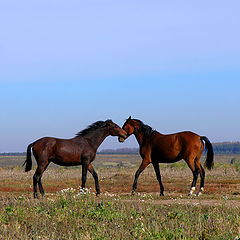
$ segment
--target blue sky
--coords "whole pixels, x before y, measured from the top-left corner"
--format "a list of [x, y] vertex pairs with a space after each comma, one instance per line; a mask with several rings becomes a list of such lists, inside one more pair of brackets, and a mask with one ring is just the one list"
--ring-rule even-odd
[[[75, 133], [98, 120], [111, 119], [121, 126], [130, 114], [163, 133], [170, 133], [186, 130], [191, 130], [201, 135], [207, 135], [212, 142], [227, 141], [240, 141], [240, 94], [240, 34], [239, 27], [240, 17], [239, 13], [240, 1], [173, 1], [169, 2], [163, 1], [48, 1], [5, 1], [0, 3], [0, 27], [1, 31], [0, 44], [0, 106], [1, 110], [0, 125], [0, 152], [24, 151], [29, 143], [43, 136], [54, 136], [64, 138], [73, 137]], [[117, 138], [109, 137], [99, 148], [137, 147], [136, 140], [132, 136], [123, 144], [118, 143]]]

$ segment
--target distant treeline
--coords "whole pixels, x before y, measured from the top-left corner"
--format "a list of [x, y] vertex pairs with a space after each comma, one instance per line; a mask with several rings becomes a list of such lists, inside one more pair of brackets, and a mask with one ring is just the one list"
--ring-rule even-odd
[[137, 148], [121, 148], [117, 149], [104, 149], [98, 152], [100, 154], [135, 154], [139, 153], [139, 149]]
[[240, 142], [222, 142], [220, 143], [214, 143], [213, 145], [213, 149], [216, 154], [240, 154]]
[[0, 153], [0, 156], [22, 156], [26, 155], [26, 152], [10, 152], [6, 153]]
[[[215, 154], [240, 154], [240, 142], [223, 142], [219, 143], [213, 143], [213, 149]], [[139, 153], [139, 149], [137, 148], [121, 148], [117, 149], [104, 149], [98, 152], [98, 154], [137, 154]], [[0, 156], [21, 156], [26, 155], [26, 152], [16, 152], [12, 153], [0, 153]]]

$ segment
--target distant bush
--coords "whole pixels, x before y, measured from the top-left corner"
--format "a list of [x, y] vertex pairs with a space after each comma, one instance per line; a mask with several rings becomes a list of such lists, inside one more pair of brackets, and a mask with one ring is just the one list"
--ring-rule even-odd
[[240, 169], [240, 159], [238, 158], [232, 158], [230, 162], [232, 164], [233, 164], [237, 172], [238, 171], [239, 173]]
[[240, 159], [238, 158], [232, 158], [230, 162], [230, 164], [240, 163]]

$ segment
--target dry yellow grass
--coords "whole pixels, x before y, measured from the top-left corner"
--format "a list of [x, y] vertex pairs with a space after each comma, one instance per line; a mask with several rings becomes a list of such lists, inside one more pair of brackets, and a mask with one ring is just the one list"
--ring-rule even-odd
[[[93, 164], [99, 176], [100, 185], [102, 192], [123, 193], [130, 193], [135, 173], [142, 159], [137, 155], [108, 155], [98, 154]], [[240, 192], [240, 175], [238, 169], [235, 165], [227, 163], [234, 157], [230, 155], [227, 160], [225, 156], [215, 156], [215, 168], [211, 171], [206, 171], [206, 179], [204, 196], [211, 195], [218, 197], [224, 194], [227, 195], [229, 194], [236, 198]], [[189, 189], [192, 181], [192, 173], [183, 160], [178, 163], [172, 164], [160, 164], [162, 179], [165, 189], [165, 195], [170, 196], [173, 194], [182, 194], [187, 195]], [[24, 161], [24, 157], [15, 157], [15, 167], [10, 167], [5, 164], [0, 171], [0, 191], [5, 192], [32, 192], [32, 177], [35, 169], [25, 174], [24, 169], [21, 165]], [[76, 187], [81, 185], [81, 167], [58, 167], [53, 164], [43, 173], [43, 185], [47, 193], [53, 193], [67, 187]], [[140, 176], [137, 191], [138, 192], [159, 193], [159, 186], [151, 164]], [[94, 189], [94, 182], [92, 176], [88, 172], [87, 187]], [[14, 161], [14, 156], [10, 161]]]

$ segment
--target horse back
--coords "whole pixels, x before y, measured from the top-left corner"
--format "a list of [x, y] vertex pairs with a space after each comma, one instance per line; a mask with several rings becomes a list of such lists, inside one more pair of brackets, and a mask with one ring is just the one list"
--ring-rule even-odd
[[56, 164], [66, 166], [81, 165], [81, 162], [82, 158], [87, 151], [88, 154], [92, 153], [91, 148], [88, 143], [84, 138], [80, 139], [73, 138], [71, 139], [62, 139], [50, 137], [45, 137], [38, 140], [34, 143], [33, 149], [33, 153], [36, 159], [36, 160], [40, 158], [48, 160], [53, 162]]

